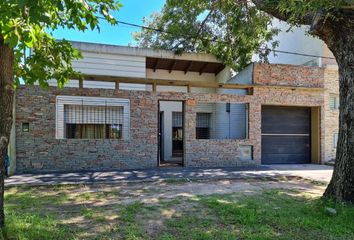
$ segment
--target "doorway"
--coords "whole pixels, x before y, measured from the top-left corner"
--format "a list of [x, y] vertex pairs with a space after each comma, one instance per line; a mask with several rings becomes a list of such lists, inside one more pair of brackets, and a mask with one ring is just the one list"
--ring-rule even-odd
[[158, 103], [158, 166], [174, 167], [175, 166], [183, 166], [184, 150], [184, 101], [178, 101], [160, 100]]
[[303, 164], [311, 162], [311, 109], [307, 107], [270, 106], [262, 106], [262, 164]]

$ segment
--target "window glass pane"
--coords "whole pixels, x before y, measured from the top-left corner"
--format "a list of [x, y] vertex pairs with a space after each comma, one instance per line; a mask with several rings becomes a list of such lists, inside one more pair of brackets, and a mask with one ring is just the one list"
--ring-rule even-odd
[[335, 109], [335, 97], [330, 97], [330, 103], [329, 101], [330, 107], [330, 109], [333, 110]]
[[79, 105], [64, 105], [64, 121], [66, 129], [66, 138], [93, 139], [122, 139], [123, 134], [124, 110], [123, 106], [101, 106]]
[[182, 112], [172, 112], [172, 127], [182, 127], [183, 125], [183, 116]]
[[196, 139], [210, 139], [210, 135], [211, 119], [211, 113], [197, 113], [196, 116]]
[[336, 148], [337, 148], [338, 137], [338, 133], [335, 133], [333, 136], [333, 147]]
[[107, 137], [105, 138], [114, 139], [122, 139], [122, 124], [111, 124], [106, 126], [106, 131]]
[[330, 96], [330, 98], [329, 102], [330, 108], [331, 110], [335, 110], [339, 109], [339, 96]]
[[243, 139], [247, 138], [248, 128], [248, 104], [240, 103], [199, 103], [194, 109], [196, 113], [196, 139]]
[[105, 138], [105, 131], [104, 124], [67, 124], [66, 127], [66, 137], [69, 138], [94, 139], [101, 139]]

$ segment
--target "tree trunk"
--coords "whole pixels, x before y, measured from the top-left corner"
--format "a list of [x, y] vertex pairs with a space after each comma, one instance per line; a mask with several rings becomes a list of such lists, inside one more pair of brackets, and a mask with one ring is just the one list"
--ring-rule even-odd
[[0, 227], [3, 228], [5, 224], [4, 205], [4, 190], [5, 168], [5, 155], [7, 151], [12, 123], [13, 99], [14, 95], [13, 80], [14, 73], [13, 69], [14, 59], [13, 51], [8, 45], [4, 44], [3, 38], [0, 35]]
[[339, 133], [334, 171], [330, 182], [324, 194], [324, 197], [331, 198], [337, 201], [354, 202], [354, 25], [349, 21], [343, 22], [339, 21], [332, 25], [330, 31], [326, 32], [325, 37], [323, 38], [335, 56], [338, 64], [339, 70], [340, 99], [339, 120]]

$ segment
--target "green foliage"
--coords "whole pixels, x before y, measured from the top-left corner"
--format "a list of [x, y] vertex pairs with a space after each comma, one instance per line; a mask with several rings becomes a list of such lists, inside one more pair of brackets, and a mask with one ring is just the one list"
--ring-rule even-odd
[[145, 29], [133, 35], [139, 46], [173, 50], [179, 53], [183, 51], [188, 52], [203, 52], [213, 54], [221, 59], [227, 64], [233, 66], [237, 69], [242, 68], [250, 62], [253, 52], [256, 52], [263, 57], [267, 56], [267, 51], [260, 49], [267, 42], [272, 41], [272, 37], [278, 30], [268, 27], [271, 23], [271, 18], [266, 14], [260, 11], [254, 6], [246, 4], [240, 4], [233, 0], [220, 1], [198, 0], [168, 0], [160, 13], [155, 13], [148, 19], [144, 19], [146, 26], [163, 30], [163, 32], [157, 32], [149, 29]]
[[66, 40], [55, 40], [51, 31], [61, 28], [75, 29], [83, 31], [89, 28], [92, 30], [99, 29], [99, 15], [112, 24], [118, 23], [110, 13], [119, 9], [122, 5], [114, 0], [102, 0], [104, 1], [90, 0], [83, 1], [77, 0], [42, 0], [38, 1], [26, 0], [2, 0], [0, 3], [0, 38], [14, 50], [15, 56], [14, 62], [15, 76], [15, 81], [18, 85], [20, 79], [23, 79], [26, 84], [32, 84], [37, 81], [43, 87], [48, 86], [47, 80], [52, 79], [56, 79], [60, 88], [68, 81], [70, 76], [81, 76], [72, 67], [72, 60], [80, 58], [81, 54]]
[[[221, 224], [228, 225], [239, 226], [245, 239], [272, 239], [276, 238], [285, 239], [353, 239], [354, 235], [354, 221], [353, 217], [354, 209], [352, 205], [346, 205], [327, 201], [317, 198], [307, 198], [303, 196], [292, 196], [299, 193], [295, 191], [291, 194], [283, 190], [273, 190], [263, 192], [263, 194], [236, 199], [231, 195], [205, 197], [201, 199], [202, 203], [209, 208], [219, 217]], [[338, 211], [338, 215], [329, 215], [324, 208], [329, 207], [335, 208]]]
[[166, 49], [175, 51], [176, 53], [187, 52], [195, 52], [210, 53], [216, 56], [225, 63], [237, 70], [243, 69], [251, 61], [253, 54], [258, 55], [261, 61], [267, 61], [267, 57], [278, 44], [273, 38], [280, 30], [271, 26], [272, 16], [281, 16], [285, 19], [292, 25], [296, 25], [303, 22], [303, 18], [310, 16], [314, 16], [320, 12], [322, 17], [326, 18], [332, 16], [330, 13], [338, 8], [349, 4], [350, 0], [317, 0], [313, 1], [303, 0], [255, 0], [251, 1], [245, 0], [167, 0], [161, 12], [152, 14], [149, 18], [144, 19], [145, 26], [162, 31], [156, 31], [146, 28], [139, 32], [134, 33], [134, 38], [138, 46]]
[[278, 1], [270, 0], [266, 0], [267, 4], [271, 7], [274, 6], [274, 2], [276, 2], [275, 8], [282, 14], [287, 15], [287, 22], [294, 25], [301, 23], [303, 19], [309, 16], [313, 17], [318, 15], [325, 19], [329, 17], [334, 17], [333, 12], [342, 7], [348, 6], [352, 0], [316, 0], [312, 1], [300, 0], [282, 0]]

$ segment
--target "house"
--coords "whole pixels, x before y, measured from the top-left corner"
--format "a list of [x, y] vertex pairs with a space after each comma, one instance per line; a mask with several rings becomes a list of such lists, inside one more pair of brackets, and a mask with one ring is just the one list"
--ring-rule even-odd
[[332, 114], [326, 103], [328, 96], [327, 91], [338, 77], [336, 70], [324, 68], [290, 65], [253, 63], [235, 76], [231, 76], [230, 69], [213, 56], [206, 54], [194, 54], [186, 53], [178, 55], [168, 51], [85, 43], [73, 42], [74, 46], [82, 51], [84, 58], [75, 62], [73, 66], [84, 74], [84, 80], [72, 80], [61, 90], [56, 87], [54, 81], [50, 82], [52, 86], [45, 91], [38, 86], [21, 86], [16, 90], [15, 109], [15, 121], [11, 136], [10, 155], [11, 160], [10, 171], [20, 173], [31, 172], [151, 168], [169, 166], [201, 167], [252, 166], [261, 164], [284, 163], [323, 163], [333, 156], [333, 139], [326, 133], [328, 116]]

